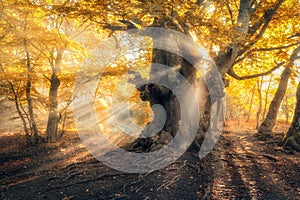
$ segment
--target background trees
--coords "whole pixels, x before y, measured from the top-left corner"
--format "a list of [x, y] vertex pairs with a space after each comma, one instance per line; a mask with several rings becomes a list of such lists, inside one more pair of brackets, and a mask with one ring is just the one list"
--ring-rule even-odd
[[271, 134], [276, 121], [279, 108], [282, 102], [287, 89], [288, 85], [289, 78], [292, 72], [292, 70], [295, 61], [298, 56], [300, 49], [300, 45], [299, 47], [295, 49], [291, 56], [289, 61], [288, 62], [286, 67], [282, 73], [280, 78], [280, 82], [278, 86], [278, 89], [275, 94], [274, 98], [270, 104], [268, 113], [265, 119], [261, 125], [260, 126], [258, 131], [262, 134]]
[[[1, 45], [2, 47], [1, 61], [3, 82], [3, 88], [10, 88], [5, 91], [4, 95], [13, 95], [19, 115], [23, 122], [28, 141], [31, 144], [31, 134], [33, 137], [33, 143], [39, 143], [39, 133], [44, 132], [45, 123], [45, 119], [38, 110], [49, 109], [49, 114], [46, 131], [47, 135], [47, 141], [52, 142], [57, 139], [57, 128], [59, 120], [58, 107], [59, 96], [58, 92], [58, 88], [60, 84], [59, 76], [63, 75], [62, 70], [68, 61], [68, 73], [64, 73], [64, 80], [70, 79], [69, 76], [74, 78], [76, 73], [74, 65], [76, 65], [76, 51], [80, 49], [78, 44], [76, 48], [77, 41], [68, 40], [69, 29], [68, 23], [64, 22], [64, 17], [57, 15], [51, 11], [50, 7], [42, 4], [19, 1], [13, 2], [3, 2], [1, 11], [2, 35]], [[72, 97], [71, 90], [68, 94], [64, 92], [64, 99]], [[49, 97], [45, 92], [47, 87], [49, 87]], [[63, 52], [68, 50], [67, 56], [63, 57]], [[70, 86], [73, 84], [68, 81], [63, 83]], [[38, 118], [41, 123], [36, 122]], [[72, 26], [76, 25], [75, 20]], [[78, 60], [81, 56], [77, 56]]]

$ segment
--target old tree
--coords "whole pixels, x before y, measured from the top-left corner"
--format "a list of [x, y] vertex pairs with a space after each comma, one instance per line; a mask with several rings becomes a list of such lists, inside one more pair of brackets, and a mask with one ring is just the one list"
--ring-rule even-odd
[[[64, 72], [68, 65], [77, 66], [80, 61], [80, 56], [71, 56], [71, 52], [78, 52], [82, 57], [86, 56], [83, 49], [94, 45], [92, 41], [78, 45], [78, 36], [82, 34], [85, 37], [93, 35], [110, 36], [114, 37], [120, 32], [136, 29], [143, 30], [147, 27], [157, 27], [176, 31], [187, 36], [190, 40], [201, 44], [213, 59], [220, 75], [215, 74], [211, 71], [205, 74], [197, 74], [195, 68], [202, 60], [195, 46], [186, 41], [174, 42], [176, 52], [170, 52], [160, 49], [150, 48], [150, 60], [152, 64], [147, 80], [139, 72], [130, 71], [132, 78], [130, 82], [136, 85], [139, 78], [150, 82], [138, 87], [142, 101], [149, 101], [150, 105], [160, 104], [165, 108], [167, 117], [165, 125], [156, 138], [143, 139], [136, 142], [132, 147], [151, 152], [158, 142], [167, 143], [176, 133], [180, 124], [180, 106], [175, 95], [162, 85], [150, 83], [161, 69], [156, 68], [157, 64], [165, 65], [181, 74], [193, 85], [201, 91], [199, 101], [200, 117], [198, 134], [193, 146], [199, 146], [209, 127], [210, 109], [216, 99], [222, 99], [224, 95], [224, 86], [228, 86], [228, 79], [241, 81], [247, 79], [251, 79], [270, 74], [281, 67], [292, 68], [289, 59], [293, 51], [299, 44], [299, 13], [296, 0], [273, 0], [269, 1], [247, 0], [242, 0], [238, 2], [226, 1], [182, 1], [178, 0], [168, 1], [145, 1], [141, 0], [133, 1], [92, 1], [19, 1], [3, 3], [1, 13], [1, 37], [2, 53], [7, 57], [0, 60], [1, 72], [6, 90], [16, 101], [16, 107], [20, 114], [26, 132], [32, 131], [34, 135], [38, 134], [32, 107], [32, 94], [42, 99], [41, 94], [35, 89], [40, 83], [39, 78], [47, 81], [48, 93], [43, 99], [43, 104], [49, 110], [46, 130], [48, 142], [54, 142], [58, 137], [59, 114], [64, 110], [57, 107], [62, 100], [59, 93], [61, 88], [70, 88], [76, 73], [69, 68], [68, 74]], [[13, 74], [12, 68], [22, 69], [23, 74], [16, 78], [8, 74]], [[114, 73], [119, 74], [128, 72], [120, 66]], [[165, 42], [152, 38], [152, 45]], [[10, 62], [7, 58], [18, 60], [18, 62]], [[169, 76], [160, 78], [172, 80]], [[225, 81], [221, 85], [217, 79]], [[297, 70], [291, 69], [295, 75]], [[23, 105], [29, 110], [22, 109]], [[169, 38], [173, 37], [170, 32]]]
[[[57, 11], [71, 17], [79, 16], [96, 24], [107, 31], [112, 35], [116, 32], [145, 27], [159, 27], [178, 31], [190, 37], [194, 34], [202, 44], [206, 47], [213, 58], [226, 86], [228, 76], [238, 80], [242, 80], [254, 78], [269, 74], [283, 65], [289, 58], [287, 52], [299, 44], [293, 36], [297, 33], [297, 20], [300, 16], [292, 13], [299, 13], [293, 5], [298, 2], [280, 0], [267, 2], [242, 0], [238, 3], [226, 1], [191, 1], [187, 2], [175, 1], [170, 2], [162, 1], [119, 1], [112, 4], [107, 2], [71, 3], [56, 7]], [[196, 82], [203, 92], [200, 99], [200, 109], [201, 115], [198, 133], [195, 143], [198, 147], [207, 129], [211, 104], [214, 100], [210, 96], [216, 96], [220, 98], [224, 95], [222, 85], [216, 84], [217, 76], [209, 73], [196, 80], [196, 73], [194, 68], [200, 60], [195, 49], [191, 46], [187, 47], [186, 43], [177, 43], [178, 55], [159, 49], [152, 49], [152, 62], [168, 66], [176, 70], [192, 83]], [[165, 107], [167, 114], [167, 120], [163, 130], [159, 133], [166, 141], [177, 132], [180, 120], [180, 110], [175, 95], [161, 85], [150, 83], [137, 88], [143, 101], [149, 101], [151, 105], [158, 103]], [[134, 146], [141, 146], [145, 151], [149, 151], [153, 147], [154, 139], [141, 139]], [[214, 88], [209, 92], [204, 85], [203, 80], [208, 84], [209, 77], [213, 77], [212, 84]], [[137, 72], [132, 72], [134, 79], [130, 80], [133, 84], [143, 77]], [[256, 63], [254, 68], [245, 74], [243, 65], [253, 65]], [[153, 65], [150, 71], [150, 80], [157, 70]], [[188, 54], [191, 59], [187, 61], [182, 54]], [[157, 42], [164, 42], [153, 40], [153, 45]], [[74, 5], [79, 9], [75, 10]], [[218, 94], [211, 94], [212, 91]], [[272, 54], [272, 59], [268, 59]]]

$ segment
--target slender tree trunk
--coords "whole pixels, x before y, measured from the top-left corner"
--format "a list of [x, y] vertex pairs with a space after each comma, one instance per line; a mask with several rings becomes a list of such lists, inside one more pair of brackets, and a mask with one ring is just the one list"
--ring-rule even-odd
[[287, 125], [289, 122], [289, 114], [288, 101], [288, 97], [286, 94], [285, 99], [285, 109], [286, 123]]
[[32, 130], [33, 130], [31, 125], [30, 118], [30, 117], [24, 107], [22, 103], [22, 100], [20, 96], [18, 98], [19, 103], [19, 107], [22, 111], [24, 115], [25, 115], [28, 122], [29, 127], [31, 135], [30, 133], [30, 137], [31, 137], [33, 133]]
[[47, 126], [46, 131], [47, 137], [47, 141], [50, 142], [55, 142], [57, 139], [57, 133], [59, 118], [57, 110], [58, 106], [57, 96], [57, 92], [60, 84], [60, 81], [56, 74], [53, 71], [50, 82], [49, 99], [49, 112]]
[[[15, 106], [19, 116], [21, 119], [23, 126], [25, 132], [26, 140], [28, 146], [32, 144], [31, 137], [31, 136], [28, 129], [26, 121], [20, 108], [18, 95], [12, 83], [10, 82], [9, 81], [10, 89], [12, 92], [14, 96]], [[21, 105], [21, 102], [20, 103]]]
[[265, 97], [264, 108], [262, 116], [263, 120], [265, 119], [267, 108], [268, 100], [268, 96], [269, 92], [272, 79], [273, 76], [271, 74], [268, 85], [265, 95]]
[[253, 100], [255, 93], [256, 84], [255, 83], [252, 89], [251, 95], [250, 104], [248, 112], [248, 117], [246, 121], [249, 122], [251, 116], [251, 112], [253, 103]]
[[65, 126], [67, 115], [67, 108], [65, 108], [63, 112], [61, 121], [62, 121], [61, 133], [60, 133], [59, 137], [62, 137], [64, 134], [65, 130]]
[[[27, 126], [27, 123], [25, 118], [22, 112], [23, 111], [26, 116], [26, 113], [22, 106], [18, 92], [18, 89], [16, 89], [13, 83], [8, 80], [7, 80], [9, 87], [9, 88], [13, 95], [16, 109], [19, 116], [22, 122], [25, 133], [26, 138], [26, 142], [28, 146], [32, 144], [31, 137], [31, 135]], [[5, 72], [1, 64], [0, 63], [0, 67], [2, 71], [5, 75], [6, 76]]]
[[34, 137], [34, 143], [36, 144], [39, 142], [37, 125], [35, 120], [32, 101], [31, 95], [32, 81], [31, 72], [32, 74], [32, 69], [31, 65], [30, 56], [27, 44], [27, 39], [24, 39], [24, 45], [26, 57], [26, 64], [28, 73], [27, 75], [26, 92], [26, 96], [28, 107], [28, 111], [30, 119], [30, 121]]
[[285, 95], [290, 75], [291, 75], [291, 71], [290, 67], [286, 67], [282, 73], [279, 85], [274, 97], [269, 107], [269, 109], [267, 115], [265, 119], [260, 126], [258, 130], [258, 133], [261, 134], [270, 135], [272, 134], [272, 130], [276, 122], [277, 117], [280, 106]]
[[262, 105], [262, 88], [263, 78], [262, 76], [260, 83], [258, 79], [257, 84], [258, 94], [259, 100], [259, 104], [257, 113], [256, 118], [256, 129], [258, 129], [259, 128], [260, 120]]
[[[54, 142], [57, 140], [58, 136], [58, 126], [60, 119], [60, 117], [58, 113], [58, 101], [57, 99], [58, 95], [58, 91], [60, 84], [60, 80], [57, 74], [60, 68], [61, 62], [62, 60], [63, 50], [58, 50], [57, 52], [57, 56], [55, 60], [55, 62], [51, 63], [52, 73], [50, 80], [49, 99], [49, 112], [47, 126], [46, 130], [47, 140], [49, 142]], [[53, 55], [54, 50], [50, 53]]]

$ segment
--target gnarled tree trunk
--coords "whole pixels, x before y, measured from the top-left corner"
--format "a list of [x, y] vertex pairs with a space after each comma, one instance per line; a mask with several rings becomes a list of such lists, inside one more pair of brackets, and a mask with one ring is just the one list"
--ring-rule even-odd
[[[182, 83], [178, 75], [181, 74], [192, 86], [196, 81], [196, 70], [194, 67], [197, 61], [197, 56], [201, 57], [201, 55], [192, 55], [191, 51], [192, 45], [188, 46], [188, 40], [185, 44], [181, 41], [179, 41], [176, 35], [170, 31], [167, 36], [165, 32], [163, 37], [153, 38], [152, 61], [152, 65], [150, 71], [148, 83], [137, 88], [140, 92], [140, 98], [144, 101], [149, 101], [150, 106], [157, 104], [161, 105], [165, 110], [166, 120], [162, 130], [154, 136], [149, 137], [149, 130], [145, 129], [142, 133], [145, 138], [139, 138], [132, 146], [133, 150], [138, 150], [146, 152], [156, 150], [169, 143], [179, 130], [181, 120], [181, 108], [175, 93], [171, 90], [179, 88]], [[159, 27], [163, 27], [166, 23], [169, 25], [173, 23], [167, 20], [157, 19], [152, 26]], [[136, 85], [143, 79], [137, 72], [130, 72], [136, 77], [128, 82], [130, 82]], [[162, 46], [171, 47], [173, 52], [155, 48], [157, 46]], [[153, 111], [155, 113], [154, 120], [163, 116], [157, 116], [163, 113], [155, 112], [155, 108], [152, 107]], [[200, 100], [203, 108], [205, 105], [206, 97]], [[204, 82], [203, 80], [203, 93], [207, 92]], [[172, 85], [173, 89], [166, 87], [168, 85]], [[189, 62], [185, 59], [183, 59], [188, 57]], [[204, 122], [201, 122], [201, 128]]]
[[300, 81], [297, 88], [296, 97], [297, 100], [296, 104], [293, 120], [288, 131], [284, 137], [280, 145], [282, 145], [285, 147], [289, 147], [297, 150], [300, 151]]
[[[259, 24], [256, 26], [250, 28], [250, 21], [253, 10], [253, 1], [241, 0], [237, 22], [238, 26], [231, 42], [225, 50], [220, 52], [214, 59], [216, 65], [224, 80], [227, 73], [236, 78], [240, 78], [234, 72], [233, 67], [238, 57], [242, 55], [247, 49], [257, 42], [264, 32], [272, 18], [284, 0], [279, 0], [271, 11], [265, 13], [263, 27]], [[160, 85], [156, 84], [152, 84], [150, 83], [137, 88], [141, 93], [142, 100], [149, 101], [151, 105], [158, 103], [162, 105], [166, 110], [167, 120], [163, 131], [167, 133], [168, 137], [174, 135], [180, 124], [180, 110], [175, 95]], [[210, 79], [213, 80], [216, 74], [212, 73], [205, 77], [205, 84], [203, 79], [198, 81], [204, 91], [201, 95], [202, 96], [208, 95], [200, 100], [200, 109], [202, 112], [200, 118], [200, 125], [199, 132], [205, 133], [208, 130], [211, 107], [214, 101], [218, 101], [217, 105], [220, 105], [220, 99], [224, 93], [223, 88], [217, 89], [218, 86], [214, 85], [214, 82], [211, 84], [206, 81]], [[184, 73], [184, 69], [192, 69], [195, 63], [189, 63], [184, 61], [184, 59], [177, 59], [177, 56], [173, 56], [172, 53], [166, 52], [161, 50], [153, 49], [153, 62], [167, 66], [182, 74], [186, 78], [190, 76]], [[182, 30], [179, 26], [184, 24], [175, 24], [170, 17], [164, 16], [166, 17], [161, 16], [154, 19], [156, 20], [152, 26], [159, 27], [176, 29], [176, 27]], [[146, 146], [148, 151], [154, 150], [150, 146], [152, 145], [153, 141], [143, 138], [138, 140], [136, 145], [142, 148]], [[209, 90], [219, 93], [216, 98], [209, 102], [208, 89], [211, 87], [216, 87], [215, 90]], [[253, 35], [260, 27], [261, 30], [254, 40], [245, 45], [247, 35]], [[131, 80], [131, 84], [142, 77], [135, 72], [132, 73], [136, 76]], [[189, 81], [194, 83], [193, 71], [188, 70], [191, 77]], [[153, 66], [150, 75], [150, 80], [152, 76], [151, 73], [157, 71]], [[249, 78], [253, 78], [261, 76], [261, 74], [247, 77]], [[181, 50], [180, 44], [177, 49]], [[217, 106], [217, 111], [221, 108]], [[175, 39], [173, 43], [177, 43]], [[158, 134], [162, 135], [162, 131]], [[212, 128], [217, 127], [213, 125]], [[180, 41], [183, 43], [186, 41]]]

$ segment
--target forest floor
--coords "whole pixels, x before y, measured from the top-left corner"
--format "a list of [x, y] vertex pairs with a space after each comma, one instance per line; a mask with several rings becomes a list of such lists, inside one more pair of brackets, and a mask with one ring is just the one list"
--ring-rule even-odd
[[67, 132], [59, 142], [52, 144], [41, 144], [35, 147], [26, 147], [24, 143], [25, 138], [17, 134], [0, 134], [0, 199], [123, 199], [218, 199], [261, 199], [265, 200], [272, 199], [300, 199], [300, 152], [294, 152], [286, 155], [277, 145], [287, 128], [287, 124], [279, 124], [275, 127], [274, 136], [263, 141], [258, 140], [253, 123], [229, 121], [213, 151], [201, 161], [198, 157], [197, 153], [187, 152], [174, 163], [158, 171], [142, 174], [128, 174], [111, 169], [95, 159], [84, 147], [76, 132]]

